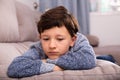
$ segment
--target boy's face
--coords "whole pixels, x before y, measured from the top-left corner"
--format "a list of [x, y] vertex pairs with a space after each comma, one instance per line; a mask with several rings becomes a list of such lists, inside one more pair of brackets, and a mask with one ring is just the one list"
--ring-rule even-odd
[[66, 26], [61, 26], [63, 27], [54, 27], [50, 29], [46, 30], [42, 33], [41, 32], [40, 38], [40, 42], [41, 40], [42, 47], [45, 53], [48, 57], [50, 59], [55, 59], [66, 53], [69, 49], [70, 46], [73, 46], [76, 39], [76, 36], [72, 37], [71, 37], [69, 33], [65, 27]]

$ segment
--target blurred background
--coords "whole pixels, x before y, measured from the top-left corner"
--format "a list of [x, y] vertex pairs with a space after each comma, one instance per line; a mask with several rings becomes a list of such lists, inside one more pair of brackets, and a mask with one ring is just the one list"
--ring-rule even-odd
[[79, 23], [80, 27], [80, 32], [86, 35], [88, 34], [97, 36], [98, 37], [100, 42], [99, 46], [114, 45], [120, 45], [120, 13], [120, 0], [17, 0], [27, 5], [33, 10], [40, 11], [42, 13], [46, 12], [45, 11], [57, 6], [61, 5], [66, 7], [69, 11], [69, 12], [75, 16]]

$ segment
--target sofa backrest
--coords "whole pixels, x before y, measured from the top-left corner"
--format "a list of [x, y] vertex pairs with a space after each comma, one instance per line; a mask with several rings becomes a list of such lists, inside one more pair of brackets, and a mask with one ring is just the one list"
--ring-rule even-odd
[[15, 42], [30, 41], [37, 41], [38, 39], [38, 34], [39, 36], [37, 29], [37, 21], [39, 20], [40, 14], [39, 12], [35, 11], [34, 11], [27, 6], [17, 1], [13, 0], [0, 0], [0, 40], [1, 44], [3, 42]]
[[15, 7], [14, 0], [0, 0], [0, 42], [7, 42], [11, 41], [9, 42], [13, 41], [17, 41], [19, 39], [19, 35], [18, 24], [16, 13], [16, 8]]
[[16, 8], [16, 12], [18, 21], [19, 31], [20, 41], [34, 41], [38, 40], [38, 39], [39, 35], [38, 37], [37, 24], [38, 20], [40, 16], [40, 13], [36, 11], [32, 11], [32, 9], [31, 9], [27, 6], [21, 3], [16, 1], [16, 5], [15, 3]]

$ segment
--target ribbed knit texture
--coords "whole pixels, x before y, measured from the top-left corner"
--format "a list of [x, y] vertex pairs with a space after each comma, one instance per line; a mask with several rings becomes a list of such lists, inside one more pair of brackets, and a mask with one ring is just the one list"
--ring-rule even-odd
[[[66, 70], [79, 70], [88, 69], [92, 68], [96, 66], [96, 59], [95, 54], [92, 47], [90, 45], [86, 37], [80, 33], [77, 34], [77, 39], [74, 46], [64, 55], [58, 58], [59, 59], [51, 60], [46, 58], [48, 57], [45, 55], [43, 49], [42, 51], [41, 43], [39, 42], [36, 43], [32, 46], [31, 47], [28, 51], [21, 56], [18, 57], [14, 59], [12, 63], [10, 65], [8, 69], [8, 72], [7, 73], [9, 77], [23, 77], [35, 75], [41, 74], [53, 71], [54, 66], [57, 65], [62, 68]], [[40, 60], [42, 59], [47, 59], [47, 60], [47, 63], [44, 63]], [[50, 67], [47, 67], [48, 66]]]

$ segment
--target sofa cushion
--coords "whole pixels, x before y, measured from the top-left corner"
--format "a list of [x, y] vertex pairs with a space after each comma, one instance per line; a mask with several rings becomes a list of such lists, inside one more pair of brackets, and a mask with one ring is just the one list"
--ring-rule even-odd
[[[44, 74], [32, 76], [31, 77], [19, 78], [15, 78], [15, 80], [120, 80], [120, 66], [117, 65], [113, 63], [107, 61], [99, 60], [97, 62], [97, 67], [93, 68], [94, 69], [84, 70], [70, 70], [60, 71], [56, 71]], [[0, 75], [1, 73], [0, 78], [0, 80], [10, 80], [13, 78], [8, 78], [6, 74], [7, 69], [8, 65], [0, 65]]]
[[120, 80], [120, 66], [117, 65], [113, 63], [106, 61], [102, 60], [98, 60], [97, 63], [97, 67], [93, 68], [94, 69], [84, 70], [70, 70], [60, 71], [48, 73], [40, 75], [39, 75], [32, 77], [27, 78], [23, 78], [23, 80], [28, 79], [30, 79], [35, 80], [33, 79], [42, 80], [59, 80], [57, 79], [62, 80]]
[[95, 47], [93, 48], [97, 56], [98, 55], [106, 55], [104, 54], [108, 55], [112, 55], [116, 61], [118, 65], [119, 64], [120, 66], [120, 45], [109, 45], [107, 46], [103, 46]]
[[83, 70], [79, 71], [80, 70], [74, 71], [65, 71], [64, 73], [65, 77], [64, 75], [65, 80], [119, 80], [120, 78], [119, 74], [120, 76], [120, 66], [117, 65], [108, 61], [101, 60], [97, 60], [97, 66], [95, 68], [87, 70]]
[[35, 17], [36, 18], [35, 16], [37, 16], [39, 19], [38, 15], [39, 16], [41, 15], [36, 12], [36, 14], [34, 10], [33, 12], [28, 6], [16, 1], [16, 5], [15, 3], [16, 7], [17, 15], [19, 27], [20, 39], [20, 41], [34, 41], [38, 40], [38, 36], [37, 25]]
[[19, 38], [18, 24], [16, 15], [16, 11], [15, 7], [14, 0], [0, 0], [0, 42], [13, 42], [18, 40]]
[[28, 49], [29, 49], [29, 47], [35, 42], [24, 42], [22, 43], [0, 43], [0, 65], [6, 64], [10, 64], [14, 58], [21, 55]]
[[99, 44], [99, 38], [97, 36], [91, 35], [86, 35], [86, 36], [89, 41], [91, 46], [93, 47], [97, 47]]

